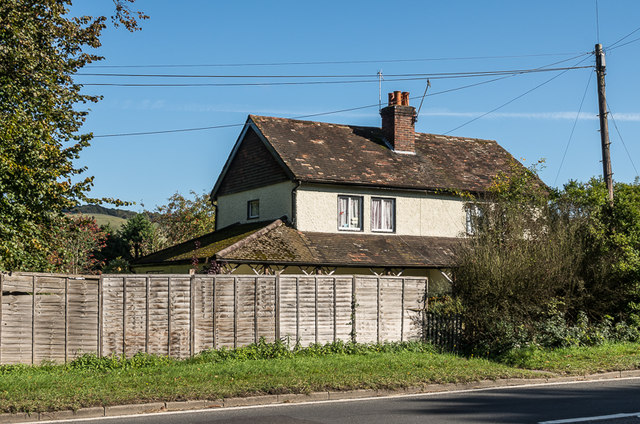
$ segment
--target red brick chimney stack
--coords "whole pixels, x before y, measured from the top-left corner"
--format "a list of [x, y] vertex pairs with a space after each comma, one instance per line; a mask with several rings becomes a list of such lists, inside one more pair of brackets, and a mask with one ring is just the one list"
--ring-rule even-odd
[[383, 108], [380, 112], [382, 119], [382, 130], [385, 138], [397, 153], [415, 153], [415, 120], [416, 112], [415, 108], [409, 105], [409, 92], [394, 91], [388, 94], [389, 98], [389, 103], [387, 107]]

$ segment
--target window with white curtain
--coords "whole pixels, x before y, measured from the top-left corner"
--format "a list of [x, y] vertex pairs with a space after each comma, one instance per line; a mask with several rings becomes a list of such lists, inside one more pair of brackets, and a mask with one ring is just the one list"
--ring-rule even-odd
[[482, 211], [475, 205], [468, 205], [466, 208], [466, 231], [467, 235], [471, 236], [476, 234], [477, 228], [480, 221], [482, 217]]
[[371, 231], [389, 232], [393, 232], [395, 224], [395, 199], [385, 198], [372, 198], [371, 203]]
[[358, 231], [362, 231], [362, 197], [356, 196], [338, 196], [338, 230]]

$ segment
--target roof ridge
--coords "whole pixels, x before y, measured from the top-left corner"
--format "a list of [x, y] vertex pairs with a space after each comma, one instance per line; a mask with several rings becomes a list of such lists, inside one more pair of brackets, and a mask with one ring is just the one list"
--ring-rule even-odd
[[259, 230], [231, 245], [221, 250], [213, 255], [217, 258], [224, 257], [224, 256], [242, 247], [274, 229], [284, 224], [282, 217], [272, 222], [266, 226]]
[[[332, 125], [351, 128], [360, 128], [372, 130], [381, 130], [381, 127], [375, 126], [359, 125], [345, 124], [332, 122], [308, 120], [309, 119], [302, 119], [283, 117], [261, 115], [249, 114], [248, 116], [253, 122], [257, 124], [253, 118], [257, 118], [274, 119], [286, 121], [293, 121], [314, 124]], [[445, 134], [440, 134], [428, 132], [420, 132], [416, 131], [415, 135], [438, 137], [443, 137], [449, 140], [470, 141], [492, 142], [498, 144], [496, 140], [492, 139], [486, 139], [474, 137], [449, 135]]]

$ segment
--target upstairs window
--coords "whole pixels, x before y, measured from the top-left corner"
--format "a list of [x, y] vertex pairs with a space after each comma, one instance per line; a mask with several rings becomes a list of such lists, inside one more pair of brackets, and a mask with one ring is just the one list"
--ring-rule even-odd
[[371, 230], [381, 232], [393, 232], [395, 229], [395, 199], [383, 198], [372, 198], [371, 203]]
[[255, 200], [251, 200], [247, 202], [247, 219], [254, 219], [259, 218], [259, 201], [260, 200], [256, 199]]
[[338, 230], [357, 231], [362, 231], [362, 203], [363, 205], [362, 197], [356, 196], [338, 196]]
[[478, 227], [480, 221], [482, 217], [482, 211], [475, 205], [470, 205], [466, 207], [466, 231], [467, 235], [471, 236], [476, 234]]

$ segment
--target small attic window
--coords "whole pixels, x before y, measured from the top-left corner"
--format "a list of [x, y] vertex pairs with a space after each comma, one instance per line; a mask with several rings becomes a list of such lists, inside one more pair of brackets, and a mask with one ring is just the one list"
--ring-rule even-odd
[[254, 199], [256, 200], [251, 200], [247, 202], [247, 219], [254, 219], [259, 218], [259, 199]]

